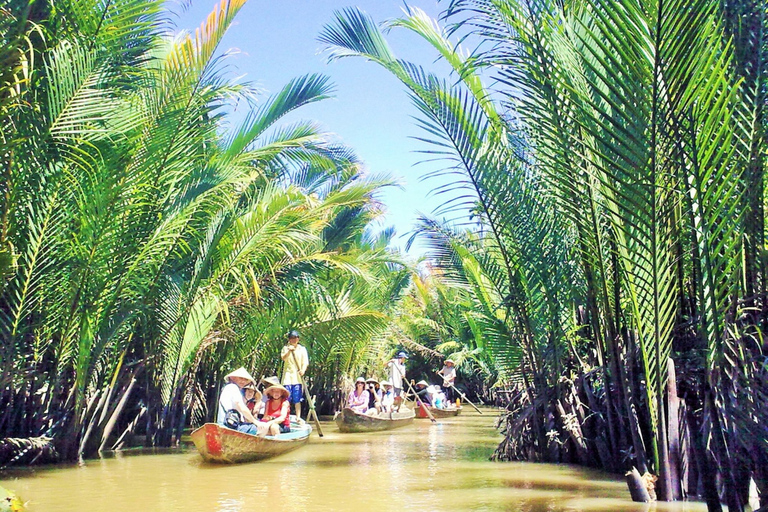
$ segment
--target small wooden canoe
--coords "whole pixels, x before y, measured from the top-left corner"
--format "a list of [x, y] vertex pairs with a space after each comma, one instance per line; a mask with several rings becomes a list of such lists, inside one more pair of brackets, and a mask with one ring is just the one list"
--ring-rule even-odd
[[312, 429], [309, 424], [299, 425], [292, 424], [291, 432], [274, 436], [261, 437], [236, 431], [214, 423], [207, 423], [191, 433], [191, 438], [203, 459], [209, 462], [226, 463], [237, 463], [261, 460], [288, 452], [306, 444]]
[[385, 413], [381, 413], [377, 415], [369, 415], [358, 413], [349, 408], [346, 408], [336, 415], [335, 421], [340, 431], [344, 433], [369, 432], [395, 429], [406, 425], [412, 423], [414, 416], [414, 410], [406, 408], [401, 408], [399, 412]]
[[416, 407], [415, 413], [415, 417], [421, 419], [429, 419], [425, 409], [429, 408], [429, 412], [431, 412], [434, 418], [445, 418], [457, 416], [461, 411], [463, 407], [453, 407], [445, 409], [441, 409], [429, 406], [425, 404], [420, 404], [422, 405]]

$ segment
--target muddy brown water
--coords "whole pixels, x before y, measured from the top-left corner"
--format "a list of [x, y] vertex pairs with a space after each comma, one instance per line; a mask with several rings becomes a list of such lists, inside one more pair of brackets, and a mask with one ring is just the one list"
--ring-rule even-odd
[[635, 511], [706, 511], [702, 503], [640, 504], [630, 502], [625, 483], [617, 477], [572, 466], [523, 463], [495, 463], [487, 460], [501, 438], [494, 429], [495, 411], [488, 409], [483, 416], [465, 410], [463, 415], [432, 424], [427, 420], [415, 420], [414, 424], [394, 431], [363, 434], [340, 434], [333, 423], [323, 424], [325, 438], [319, 439], [313, 432], [311, 443], [293, 452], [263, 462], [226, 466], [203, 463], [193, 446], [163, 454], [118, 454], [110, 458], [88, 461], [82, 466], [36, 468], [0, 473], [0, 485], [16, 491], [31, 512], [161, 511], [210, 512], [283, 511], [437, 511], [458, 510], [540, 512]]

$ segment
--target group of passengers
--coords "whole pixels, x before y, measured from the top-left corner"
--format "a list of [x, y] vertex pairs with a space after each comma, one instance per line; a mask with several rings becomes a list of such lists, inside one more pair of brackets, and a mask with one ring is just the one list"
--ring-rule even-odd
[[373, 415], [384, 412], [385, 413], [393, 412], [400, 400], [396, 400], [395, 392], [392, 383], [386, 380], [380, 383], [374, 378], [367, 379], [360, 377], [356, 379], [354, 388], [347, 397], [347, 406], [356, 412], [360, 413]]
[[284, 362], [284, 370], [282, 382], [276, 376], [261, 378], [263, 393], [258, 389], [256, 381], [244, 367], [225, 375], [226, 384], [221, 392], [218, 405], [217, 423], [244, 433], [261, 436], [273, 436], [291, 431], [290, 403], [294, 403], [296, 411], [296, 421], [301, 424], [301, 404], [303, 396], [302, 378], [308, 366], [308, 358], [306, 348], [299, 344], [299, 333], [292, 330], [288, 336], [288, 342], [281, 352], [281, 357]]
[[[404, 352], [400, 352], [386, 364], [390, 380], [385, 380], [380, 383], [373, 377], [367, 379], [360, 377], [356, 379], [354, 388], [347, 397], [347, 407], [358, 413], [373, 415], [384, 412], [388, 413], [398, 409], [400, 403], [406, 375], [405, 361], [409, 356]], [[454, 382], [456, 378], [455, 362], [451, 359], [447, 359], [443, 368], [437, 372], [443, 379], [443, 389], [439, 384], [431, 385], [423, 380], [415, 384], [415, 390], [418, 400], [432, 407], [443, 408], [451, 407], [453, 400]]]
[[262, 436], [290, 432], [290, 419], [289, 392], [276, 377], [263, 378], [261, 382], [264, 387], [264, 393], [258, 390], [255, 379], [251, 376], [245, 368], [240, 368], [224, 377], [227, 383], [222, 390], [219, 401], [217, 423], [245, 433]]

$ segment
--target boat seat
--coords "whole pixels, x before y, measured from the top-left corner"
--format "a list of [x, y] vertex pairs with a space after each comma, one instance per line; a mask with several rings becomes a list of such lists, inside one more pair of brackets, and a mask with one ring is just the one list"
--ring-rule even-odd
[[300, 426], [297, 424], [291, 424], [291, 430], [289, 433], [279, 434], [276, 436], [265, 436], [266, 439], [283, 440], [291, 440], [301, 438], [306, 436], [312, 430], [310, 425], [307, 424]]

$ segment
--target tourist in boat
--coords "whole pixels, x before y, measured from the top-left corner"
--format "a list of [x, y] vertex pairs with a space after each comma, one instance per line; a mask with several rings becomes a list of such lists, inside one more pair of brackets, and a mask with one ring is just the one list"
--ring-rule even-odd
[[445, 360], [443, 368], [439, 371], [437, 373], [442, 376], [444, 392], [448, 401], [455, 402], [454, 385], [457, 373], [456, 374], [455, 362], [449, 358]]
[[397, 354], [398, 355], [387, 363], [387, 367], [389, 375], [389, 380], [393, 386], [395, 397], [400, 397], [403, 388], [403, 384], [406, 374], [405, 362], [408, 356], [403, 350]]
[[381, 381], [382, 395], [380, 403], [382, 412], [392, 412], [393, 410], [395, 398], [392, 384], [388, 381]]
[[259, 411], [257, 410], [261, 407], [262, 393], [257, 390], [256, 385], [252, 383], [247, 383], [243, 388], [243, 393], [246, 406], [251, 413], [256, 417]]
[[347, 399], [347, 407], [358, 413], [365, 413], [368, 409], [369, 397], [369, 393], [366, 389], [366, 381], [362, 376], [356, 379], [355, 388], [350, 393]]
[[[260, 384], [262, 387], [262, 389], [266, 389], [271, 386], [280, 386], [280, 379], [276, 376], [272, 376], [268, 377], [262, 377]], [[264, 393], [258, 406], [258, 410], [256, 416], [258, 419], [262, 419], [268, 398], [265, 393]]]
[[381, 403], [382, 391], [380, 388], [379, 382], [374, 378], [371, 377], [366, 380], [367, 389], [369, 393], [369, 398], [367, 414], [373, 414], [381, 412]]
[[425, 405], [431, 406], [433, 402], [432, 403], [432, 399], [433, 391], [430, 386], [426, 381], [422, 380], [413, 385], [417, 396]]
[[431, 385], [423, 380], [415, 384], [416, 393], [422, 401], [426, 405], [438, 408], [445, 408], [447, 405], [447, 399], [439, 385]]
[[256, 435], [263, 433], [258, 424], [258, 421], [247, 407], [243, 394], [242, 389], [249, 384], [255, 385], [255, 381], [246, 369], [241, 367], [225, 376], [226, 384], [221, 392], [218, 404], [217, 424], [246, 433]]
[[284, 371], [282, 379], [283, 386], [288, 390], [290, 397], [290, 402], [294, 404], [297, 420], [301, 422], [301, 404], [304, 400], [303, 390], [301, 385], [302, 379], [308, 367], [309, 362], [306, 348], [299, 343], [300, 336], [297, 331], [291, 330], [288, 336], [288, 341], [281, 351], [281, 358], [284, 362]]
[[268, 398], [263, 417], [261, 421], [264, 425], [268, 435], [274, 436], [280, 433], [286, 433], [290, 432], [290, 406], [289, 401], [290, 393], [286, 388], [279, 384], [270, 386], [265, 390], [264, 395]]

